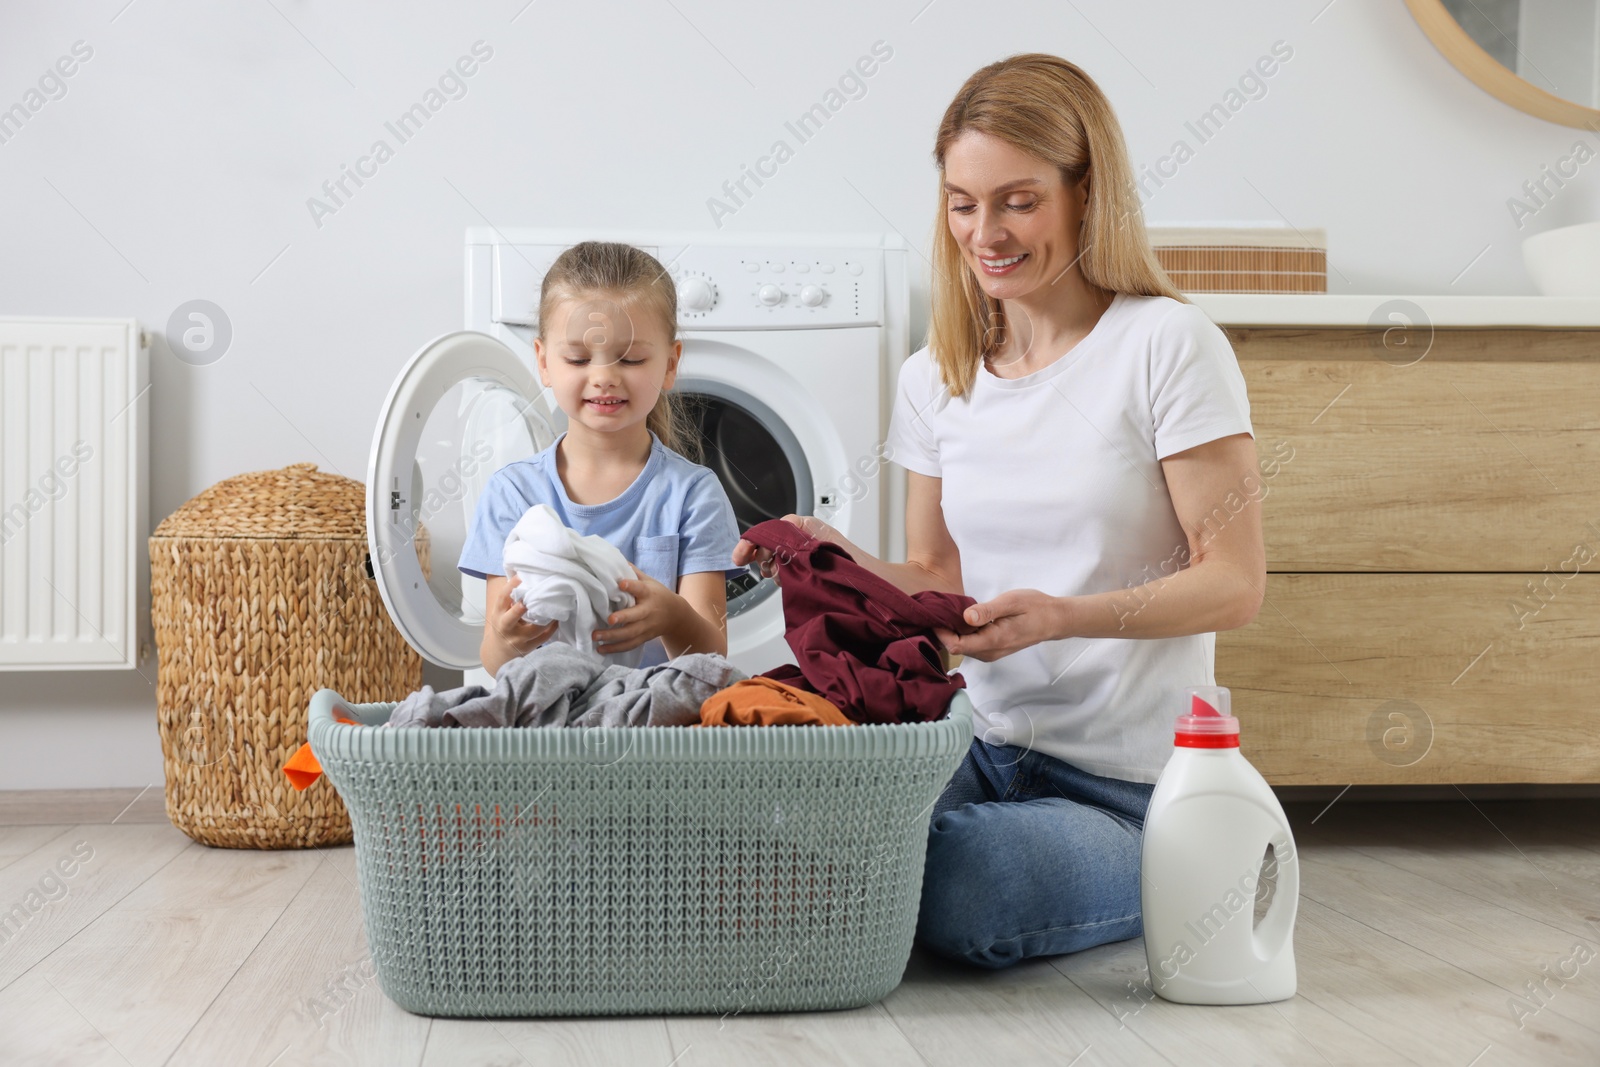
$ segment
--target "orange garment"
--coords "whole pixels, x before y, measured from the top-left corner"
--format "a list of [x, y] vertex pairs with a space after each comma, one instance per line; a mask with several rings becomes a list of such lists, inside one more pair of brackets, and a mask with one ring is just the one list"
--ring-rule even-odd
[[[283, 772], [289, 779], [293, 788], [299, 791], [303, 791], [316, 781], [323, 773], [320, 763], [312, 752], [309, 742], [305, 742], [300, 747], [282, 768]], [[336, 711], [333, 716], [336, 722], [359, 725], [356, 720], [345, 717]]]
[[701, 726], [822, 725], [834, 726], [853, 725], [854, 721], [845, 716], [836, 705], [823, 697], [765, 677], [757, 676], [737, 683], [714, 694], [701, 705]]

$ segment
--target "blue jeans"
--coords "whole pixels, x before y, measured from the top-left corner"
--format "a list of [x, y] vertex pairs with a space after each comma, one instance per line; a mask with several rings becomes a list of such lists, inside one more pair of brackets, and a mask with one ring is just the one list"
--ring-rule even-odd
[[997, 970], [1031, 957], [1071, 952], [1141, 935], [1140, 872], [1143, 820], [1155, 786], [1096, 776], [1041, 752], [1020, 747], [991, 745], [975, 737], [965, 758], [935, 804], [931, 818], [916, 943], [937, 954]]

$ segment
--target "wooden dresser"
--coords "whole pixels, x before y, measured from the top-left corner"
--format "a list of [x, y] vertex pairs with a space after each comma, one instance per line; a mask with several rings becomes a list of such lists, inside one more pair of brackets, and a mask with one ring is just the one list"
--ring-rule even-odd
[[[1195, 297], [1229, 335], [1249, 387], [1261, 472], [1268, 571], [1266, 601], [1252, 625], [1216, 636], [1216, 681], [1231, 688], [1247, 755], [1273, 785], [1600, 782], [1600, 302], [1523, 298], [1409, 297], [1385, 329], [1366, 325], [1384, 297]], [[1337, 324], [1299, 325], [1295, 317]]]

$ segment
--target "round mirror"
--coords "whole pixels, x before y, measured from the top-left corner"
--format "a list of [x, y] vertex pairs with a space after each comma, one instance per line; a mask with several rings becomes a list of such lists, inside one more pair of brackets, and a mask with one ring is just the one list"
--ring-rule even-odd
[[1480, 87], [1511, 106], [1551, 122], [1594, 130], [1600, 126], [1600, 3], [1568, 0], [1406, 0], [1407, 6], [1425, 33], [1446, 58]]

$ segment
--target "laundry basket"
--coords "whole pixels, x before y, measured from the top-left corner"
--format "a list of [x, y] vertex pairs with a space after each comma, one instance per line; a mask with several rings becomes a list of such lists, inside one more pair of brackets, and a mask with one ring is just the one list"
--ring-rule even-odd
[[[971, 744], [972, 708], [964, 692], [957, 692], [945, 719], [925, 723], [822, 726], [383, 729], [394, 704], [350, 704], [326, 688], [311, 701], [310, 746], [351, 812], [367, 940], [381, 986], [393, 1001], [414, 1013], [448, 1016], [531, 1016], [789, 1011], [856, 1007], [879, 1000], [901, 981], [914, 936], [931, 808]], [[365, 725], [338, 724], [335, 712]]]
[[303, 463], [227, 478], [201, 492], [160, 523], [150, 538], [152, 617], [158, 651], [157, 724], [163, 753], [167, 815], [178, 829], [205, 845], [238, 848], [304, 848], [346, 843], [351, 839], [351, 824], [337, 794], [324, 784], [296, 793], [280, 769], [304, 739], [307, 702], [316, 690], [331, 685], [364, 698], [419, 688], [422, 662], [390, 622], [367, 564], [363, 484]]

